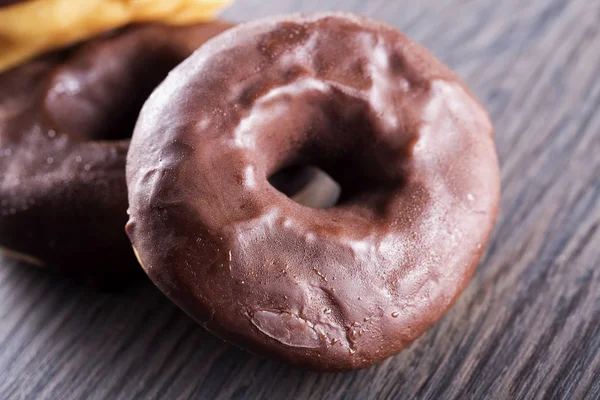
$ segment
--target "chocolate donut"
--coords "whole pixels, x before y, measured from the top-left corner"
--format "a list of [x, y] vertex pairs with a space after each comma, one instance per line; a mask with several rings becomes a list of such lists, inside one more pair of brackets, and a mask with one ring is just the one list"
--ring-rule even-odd
[[[347, 14], [294, 15], [245, 24], [212, 39], [173, 71], [145, 103], [135, 128], [127, 164], [130, 216], [126, 229], [146, 273], [166, 295], [211, 332], [242, 347], [301, 366], [332, 371], [366, 367], [402, 350], [448, 310], [466, 285], [478, 263], [495, 222], [499, 200], [499, 171], [491, 123], [484, 109], [456, 75], [423, 48], [386, 24]], [[330, 209], [313, 209], [294, 202], [269, 184], [268, 178], [282, 169], [294, 165], [317, 165], [341, 184], [341, 200]]]
[[0, 246], [8, 249], [7, 254], [38, 265], [48, 265], [62, 270], [89, 275], [101, 275], [135, 266], [130, 244], [123, 230], [126, 221], [127, 197], [125, 178], [125, 161], [134, 124], [142, 104], [153, 89], [162, 81], [169, 71], [209, 38], [231, 27], [224, 22], [180, 28], [152, 25], [137, 26], [110, 33], [70, 49], [50, 54], [0, 75]]

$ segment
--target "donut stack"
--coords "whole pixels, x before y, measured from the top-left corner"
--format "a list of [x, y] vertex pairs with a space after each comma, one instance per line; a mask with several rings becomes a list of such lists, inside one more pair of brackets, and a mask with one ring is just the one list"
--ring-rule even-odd
[[[180, 26], [165, 24], [127, 25], [94, 38], [40, 55], [0, 73], [0, 241], [9, 255], [34, 264], [85, 275], [117, 276], [133, 266], [133, 254], [158, 288], [209, 331], [236, 345], [296, 365], [324, 371], [341, 371], [367, 367], [399, 352], [422, 334], [450, 308], [465, 287], [481, 257], [497, 216], [500, 189], [498, 164], [489, 116], [466, 86], [434, 56], [389, 25], [354, 15], [334, 13], [277, 17], [239, 25], [217, 22]], [[336, 200], [318, 208], [281, 188], [295, 179], [281, 171], [303, 170], [302, 186], [314, 179], [314, 166], [337, 182]], [[26, 4], [6, 7], [13, 12]]]

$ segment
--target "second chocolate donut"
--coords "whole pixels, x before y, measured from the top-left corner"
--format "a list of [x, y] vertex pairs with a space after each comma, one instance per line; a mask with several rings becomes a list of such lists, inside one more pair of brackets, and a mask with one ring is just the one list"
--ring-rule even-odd
[[130, 245], [123, 230], [127, 217], [127, 193], [125, 181], [125, 160], [131, 134], [140, 108], [151, 91], [167, 76], [168, 72], [207, 40], [230, 27], [228, 23], [217, 22], [186, 27], [169, 27], [158, 25], [135, 26], [116, 31], [66, 50], [49, 54], [0, 75], [0, 246], [8, 255], [31, 263], [85, 275], [103, 275], [135, 266]]

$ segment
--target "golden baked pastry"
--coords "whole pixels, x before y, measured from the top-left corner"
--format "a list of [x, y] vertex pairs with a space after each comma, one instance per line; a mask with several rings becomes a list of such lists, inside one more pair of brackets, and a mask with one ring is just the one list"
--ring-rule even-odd
[[0, 9], [0, 73], [28, 59], [44, 52], [71, 44], [94, 36], [102, 32], [132, 23], [153, 22], [174, 25], [183, 25], [213, 20], [218, 12], [233, 1], [230, 0], [77, 0], [30, 0]]

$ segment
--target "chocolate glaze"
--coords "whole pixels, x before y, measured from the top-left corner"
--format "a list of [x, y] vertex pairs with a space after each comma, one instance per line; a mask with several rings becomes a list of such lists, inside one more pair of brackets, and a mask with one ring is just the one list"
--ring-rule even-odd
[[169, 71], [208, 39], [231, 26], [225, 22], [182, 28], [176, 28], [154, 25], [136, 26], [108, 34], [67, 50], [50, 54], [0, 75], [0, 246], [10, 249], [9, 253], [60, 269], [87, 274], [103, 274], [135, 266], [129, 242], [122, 229], [126, 222], [127, 197], [125, 178], [125, 160], [131, 134], [139, 109], [154, 87], [163, 80]]
[[[173, 71], [142, 107], [126, 164], [131, 216], [126, 228], [147, 274], [166, 295], [212, 332], [240, 346], [295, 364], [321, 370], [346, 370], [368, 366], [402, 350], [448, 310], [467, 283], [480, 258], [496, 218], [499, 199], [499, 172], [490, 119], [471, 93], [447, 67], [401, 33], [382, 23], [344, 13], [273, 18], [240, 26], [213, 39]], [[270, 176], [289, 165], [318, 165], [342, 185], [342, 202], [327, 210], [307, 208], [293, 201], [267, 183]]]
[[31, 1], [29, 0], [0, 0], [0, 8], [7, 6], [14, 5], [18, 3], [22, 3], [26, 1]]

